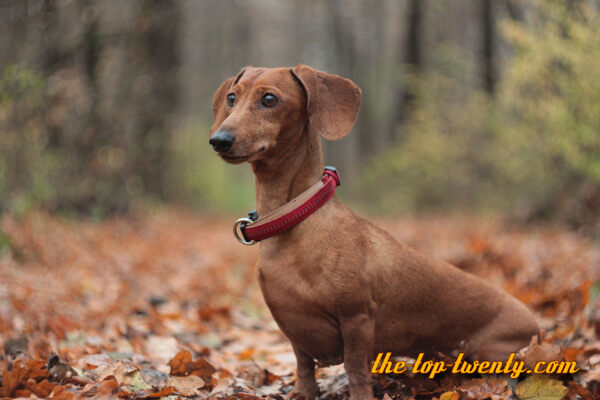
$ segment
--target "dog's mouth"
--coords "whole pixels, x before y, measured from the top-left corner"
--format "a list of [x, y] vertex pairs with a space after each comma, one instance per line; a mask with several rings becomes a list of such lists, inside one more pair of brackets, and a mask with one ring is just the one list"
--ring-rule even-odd
[[263, 146], [258, 150], [249, 154], [245, 155], [237, 156], [224, 154], [220, 154], [220, 156], [224, 159], [228, 161], [239, 162], [247, 161], [248, 160], [252, 157], [266, 150], [266, 147]]

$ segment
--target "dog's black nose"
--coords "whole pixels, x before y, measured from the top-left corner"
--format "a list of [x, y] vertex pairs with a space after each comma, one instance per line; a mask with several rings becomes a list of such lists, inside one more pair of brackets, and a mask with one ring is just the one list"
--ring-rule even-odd
[[235, 140], [235, 136], [231, 133], [225, 130], [220, 130], [213, 135], [209, 140], [209, 144], [213, 147], [215, 151], [222, 153], [228, 151], [232, 146]]

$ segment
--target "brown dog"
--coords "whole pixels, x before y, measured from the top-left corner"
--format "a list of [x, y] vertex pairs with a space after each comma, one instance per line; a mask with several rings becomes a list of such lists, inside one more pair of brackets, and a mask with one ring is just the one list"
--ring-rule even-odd
[[[539, 330], [534, 318], [523, 304], [480, 279], [444, 262], [427, 257], [397, 242], [386, 232], [354, 214], [334, 196], [313, 214], [293, 228], [261, 242], [257, 267], [259, 280], [265, 300], [280, 328], [291, 341], [297, 360], [297, 379], [291, 398], [313, 399], [319, 394], [314, 374], [315, 363], [332, 364], [343, 362], [349, 378], [351, 399], [372, 399], [370, 363], [380, 351], [412, 357], [419, 353], [445, 352], [464, 346], [472, 359], [503, 360], [526, 345]], [[357, 116], [361, 98], [361, 90], [350, 80], [300, 65], [294, 68], [245, 68], [235, 77], [227, 79], [217, 90], [213, 103], [214, 119], [210, 142], [223, 159], [231, 163], [251, 162], [255, 178], [257, 211], [259, 215], [266, 215], [299, 195], [322, 177], [324, 166], [319, 136], [332, 140], [339, 139], [349, 133]]]

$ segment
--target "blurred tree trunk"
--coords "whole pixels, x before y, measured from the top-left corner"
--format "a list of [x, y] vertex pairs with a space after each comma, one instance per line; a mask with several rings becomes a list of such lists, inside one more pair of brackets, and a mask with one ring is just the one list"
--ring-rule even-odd
[[522, 21], [523, 18], [522, 11], [518, 4], [517, 4], [512, 0], [506, 0], [506, 7], [509, 14], [512, 19], [518, 21]]
[[[407, 28], [405, 48], [403, 63], [412, 74], [418, 74], [422, 69], [423, 65], [422, 42], [422, 23], [425, 6], [425, 0], [410, 0], [408, 11], [406, 18], [406, 23]], [[398, 137], [398, 128], [407, 118], [411, 111], [412, 104], [414, 101], [414, 92], [403, 83], [398, 96], [398, 109], [392, 129], [390, 131], [390, 141], [396, 141]]]
[[138, 58], [143, 61], [142, 76], [135, 77], [134, 98], [137, 102], [139, 125], [136, 130], [138, 137], [135, 141], [139, 147], [136, 152], [137, 156], [134, 169], [138, 171], [145, 189], [162, 200], [166, 199], [164, 176], [166, 166], [170, 120], [178, 106], [177, 56], [178, 26], [180, 16], [177, 8], [178, 4], [175, 0], [142, 0], [141, 5], [141, 14], [135, 23], [137, 33], [133, 50], [133, 62]]
[[421, 70], [422, 62], [422, 47], [421, 38], [422, 22], [424, 11], [425, 0], [411, 0], [410, 5], [407, 24], [408, 28], [405, 63], [413, 67], [417, 71]]
[[371, 4], [365, 5], [360, 15], [364, 15], [374, 27], [367, 42], [369, 46], [362, 50], [359, 63], [360, 69], [352, 76], [362, 80], [363, 98], [357, 122], [358, 154], [358, 163], [363, 164], [365, 160], [382, 147], [380, 142], [388, 140], [386, 135], [380, 135], [381, 121], [377, 121], [376, 110], [382, 107], [381, 100], [377, 93], [381, 85], [379, 73], [372, 74], [373, 65], [377, 70], [384, 63], [383, 56], [385, 50], [383, 45], [384, 33], [388, 27], [385, 20], [385, 5], [380, 1], [375, 1]]
[[484, 81], [484, 87], [487, 93], [494, 94], [496, 83], [495, 56], [495, 45], [496, 37], [494, 21], [493, 3], [492, 0], [482, 0], [481, 4], [482, 34], [483, 43], [482, 69]]

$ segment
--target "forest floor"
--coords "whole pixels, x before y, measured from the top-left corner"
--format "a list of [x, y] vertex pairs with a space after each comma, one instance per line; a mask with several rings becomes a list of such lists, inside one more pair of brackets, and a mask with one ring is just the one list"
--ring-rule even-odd
[[[231, 235], [231, 218], [214, 218], [176, 210], [163, 210], [155, 214], [108, 219], [102, 222], [81, 222], [34, 212], [18, 219], [5, 214], [0, 221], [6, 249], [0, 257], [0, 370], [0, 397], [32, 397], [63, 399], [79, 397], [100, 398], [282, 398], [293, 387], [295, 360], [289, 343], [275, 325], [263, 301], [254, 271], [258, 248], [240, 245]], [[496, 221], [443, 217], [378, 219], [377, 223], [389, 231], [400, 241], [427, 254], [446, 260], [508, 291], [532, 308], [543, 331], [544, 343], [558, 347], [566, 360], [576, 361], [581, 371], [576, 374], [539, 378], [521, 377], [518, 381], [502, 375], [460, 375], [445, 373], [433, 379], [420, 375], [373, 376], [376, 397], [387, 399], [466, 399], [543, 398], [600, 399], [600, 244], [560, 228], [515, 226]], [[344, 399], [348, 397], [344, 367], [338, 366], [317, 370], [321, 399]]]

